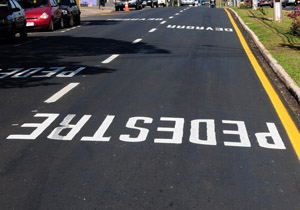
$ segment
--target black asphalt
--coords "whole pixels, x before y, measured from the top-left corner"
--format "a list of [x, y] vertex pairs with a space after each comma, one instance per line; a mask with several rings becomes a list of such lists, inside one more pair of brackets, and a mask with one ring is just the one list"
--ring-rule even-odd
[[[44, 68], [25, 78], [9, 76], [0, 80], [0, 187], [0, 209], [42, 210], [139, 209], [287, 209], [300, 209], [300, 172], [299, 161], [281, 122], [251, 64], [224, 9], [178, 7], [114, 13], [107, 16], [97, 16], [84, 19], [82, 25], [69, 31], [59, 30], [52, 33], [37, 32], [30, 34], [29, 43], [1, 44], [0, 77], [11, 68], [37, 68]], [[195, 144], [191, 142], [191, 122], [199, 118], [215, 126], [216, 145]], [[260, 147], [256, 134], [268, 132], [267, 122], [275, 125], [286, 149], [273, 149]], [[76, 124], [80, 120], [88, 120], [71, 139], [54, 140], [58, 136], [71, 136], [72, 127], [54, 133], [67, 116], [75, 118], [69, 124]], [[29, 135], [51, 114], [57, 118], [33, 139], [12, 138], [16, 135]], [[44, 101], [70, 83], [80, 84], [56, 102], [48, 104]], [[102, 141], [82, 141], [94, 136], [99, 127], [110, 118], [111, 122], [105, 131]], [[201, 122], [199, 139], [206, 140], [208, 128]], [[58, 67], [66, 67], [48, 78], [38, 78], [37, 75], [45, 75]], [[249, 137], [250, 146], [229, 146], [241, 140]], [[175, 121], [178, 121], [174, 138], [179, 139], [183, 130], [182, 141], [176, 143], [172, 140]], [[101, 63], [113, 54], [120, 55], [108, 64]], [[77, 69], [85, 68], [73, 77], [62, 77]], [[246, 137], [234, 134], [239, 129], [246, 128]], [[138, 119], [135, 126], [140, 129], [128, 128], [130, 120]], [[130, 135], [132, 142], [125, 142], [126, 135]], [[135, 44], [131, 43], [137, 39], [143, 39]], [[137, 139], [144, 131], [145, 137]], [[155, 32], [148, 32], [155, 27]]]

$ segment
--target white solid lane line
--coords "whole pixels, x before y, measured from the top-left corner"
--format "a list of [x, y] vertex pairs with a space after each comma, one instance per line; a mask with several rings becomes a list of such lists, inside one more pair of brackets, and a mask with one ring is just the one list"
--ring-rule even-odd
[[136, 44], [142, 40], [143, 39], [138, 38], [140, 39], [136, 39], [136, 40], [132, 42], [132, 44]]
[[53, 103], [60, 99], [60, 98], [66, 94], [78, 85], [80, 84], [78, 83], [71, 83], [56, 93], [44, 102], [47, 103]]
[[112, 55], [108, 58], [106, 60], [102, 61], [102, 64], [106, 64], [109, 63], [119, 56], [119, 54], [114, 54]]
[[149, 31], [151, 33], [157, 30], [158, 29], [154, 28]]

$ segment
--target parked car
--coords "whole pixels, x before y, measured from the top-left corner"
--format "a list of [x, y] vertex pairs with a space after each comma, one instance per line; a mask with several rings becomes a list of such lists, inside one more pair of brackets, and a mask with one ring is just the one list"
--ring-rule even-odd
[[[281, 0], [282, 4], [282, 8], [283, 6], [284, 8], [288, 5], [289, 5], [288, 1], [289, 3], [289, 0]], [[274, 0], [272, 0], [270, 6], [272, 9], [274, 6]], [[294, 0], [293, 0], [294, 2], [296, 1]]]
[[[127, 3], [128, 3], [128, 7], [131, 8], [135, 8], [137, 10], [142, 9], [142, 6], [143, 0], [128, 0]], [[120, 10], [123, 11], [125, 7], [125, 4], [126, 0], [115, 0], [115, 10], [118, 11]]]
[[20, 33], [20, 37], [23, 39], [27, 39], [26, 21], [26, 17], [24, 9], [21, 7], [19, 3], [14, 0], [0, 0], [0, 36], [8, 38], [10, 41], [14, 41], [16, 33]]
[[272, 4], [272, 0], [260, 0], [259, 3], [259, 5], [260, 7], [265, 6], [271, 6]]
[[194, 6], [195, 5], [195, 1], [193, 0], [180, 0], [180, 6], [189, 5], [193, 5]]
[[154, 6], [153, 0], [143, 0], [143, 3], [142, 4], [143, 8], [147, 6], [150, 6], [152, 9]]
[[80, 9], [75, 0], [60, 0], [59, 3], [59, 7], [61, 10], [63, 14], [64, 25], [67, 25], [71, 27], [75, 24], [75, 25], [79, 25], [81, 20], [80, 16], [81, 12]]
[[31, 29], [46, 29], [50, 31], [53, 31], [55, 26], [59, 26], [57, 27], [62, 28], [64, 27], [63, 15], [56, 0], [19, 0], [22, 6], [25, 10], [26, 15], [27, 27]]
[[158, 0], [157, 5], [159, 6], [163, 6], [163, 7], [167, 6], [167, 1], [165, 0]]

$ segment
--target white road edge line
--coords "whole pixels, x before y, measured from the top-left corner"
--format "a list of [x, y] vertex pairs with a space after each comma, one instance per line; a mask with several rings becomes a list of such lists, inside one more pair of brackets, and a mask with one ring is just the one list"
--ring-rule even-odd
[[154, 28], [149, 31], [151, 33], [157, 30], [158, 29]]
[[78, 85], [80, 84], [78, 83], [71, 83], [56, 93], [45, 101], [43, 102], [46, 103], [53, 103], [60, 99], [60, 98], [66, 94]]
[[102, 64], [106, 64], [109, 63], [119, 56], [119, 54], [114, 54], [112, 55], [108, 58], [106, 60], [102, 61]]
[[142, 40], [143, 39], [138, 38], [140, 39], [136, 39], [136, 40], [132, 42], [132, 44], [136, 44]]

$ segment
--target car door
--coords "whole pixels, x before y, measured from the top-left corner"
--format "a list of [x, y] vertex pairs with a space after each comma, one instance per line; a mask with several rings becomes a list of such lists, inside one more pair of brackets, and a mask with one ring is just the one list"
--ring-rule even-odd
[[20, 17], [19, 11], [16, 10], [18, 10], [16, 6], [12, 0], [9, 1], [10, 6], [11, 16], [12, 22], [13, 22], [15, 26], [15, 30], [19, 30], [20, 25], [19, 20], [19, 15]]
[[24, 10], [23, 9], [17, 1], [13, 0], [11, 0], [12, 4], [15, 6], [16, 10], [20, 10], [15, 12], [14, 12], [16, 24], [16, 28], [19, 32], [24, 26], [25, 24], [26, 26], [26, 17], [24, 13]]
[[57, 23], [59, 20], [60, 22], [61, 17], [61, 13], [57, 2], [56, 0], [50, 0], [50, 2], [52, 9], [51, 7], [52, 11], [52, 14], [54, 18], [54, 22]]

